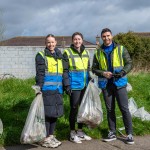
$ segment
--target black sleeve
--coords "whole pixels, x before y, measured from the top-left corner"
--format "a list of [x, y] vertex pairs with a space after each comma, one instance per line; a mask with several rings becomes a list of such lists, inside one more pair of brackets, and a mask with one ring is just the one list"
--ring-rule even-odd
[[45, 70], [45, 61], [43, 57], [39, 54], [37, 54], [35, 59], [36, 67], [36, 76], [35, 81], [36, 79], [36, 85], [40, 86], [42, 88], [44, 82]]
[[69, 61], [68, 57], [66, 53], [64, 53], [63, 56], [64, 57], [63, 62], [63, 82], [64, 86], [70, 86], [69, 72]]
[[99, 61], [98, 63], [95, 53], [94, 55], [92, 67], [92, 72], [96, 74], [98, 76], [103, 76], [103, 72], [105, 71], [99, 69]]
[[88, 65], [88, 69], [87, 67], [88, 72], [91, 71], [90, 62], [90, 58], [89, 56]]
[[124, 50], [123, 48], [123, 55], [124, 65], [123, 69], [126, 73], [130, 72], [130, 71], [132, 68], [132, 61], [128, 52], [127, 49], [126, 50], [123, 46]]

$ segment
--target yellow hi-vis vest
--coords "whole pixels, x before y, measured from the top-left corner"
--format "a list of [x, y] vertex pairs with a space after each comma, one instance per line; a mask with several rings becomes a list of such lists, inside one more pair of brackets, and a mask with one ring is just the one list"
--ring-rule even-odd
[[[115, 47], [112, 52], [111, 57], [112, 55], [112, 59], [111, 62], [112, 60], [113, 73], [118, 73], [123, 69], [124, 65], [123, 56], [122, 58], [123, 52], [123, 46], [118, 45], [120, 46]], [[96, 59], [98, 60], [99, 64], [99, 66], [100, 70], [107, 71], [108, 71], [108, 64], [105, 53], [102, 49], [98, 49], [96, 52]], [[125, 76], [121, 78], [114, 79], [114, 84], [118, 87], [122, 87], [126, 85], [127, 83], [127, 77]], [[98, 82], [100, 88], [106, 88], [106, 87], [108, 80], [107, 78], [103, 77], [99, 77], [99, 82], [98, 80], [99, 84]]]
[[75, 90], [82, 89], [83, 89], [88, 82], [88, 72], [87, 70], [88, 68], [89, 54], [87, 50], [84, 50], [81, 56], [81, 58], [78, 53], [73, 51], [70, 47], [69, 49], [67, 49], [63, 52], [66, 52], [67, 55], [69, 60], [69, 76], [71, 85], [71, 89]]
[[60, 59], [55, 60], [53, 57], [49, 56], [45, 56], [45, 52], [44, 51], [40, 51], [39, 54], [44, 58], [46, 67], [45, 72], [44, 83], [42, 89], [43, 91], [52, 90], [52, 91], [57, 90], [62, 94], [63, 92], [62, 79], [63, 69], [62, 60]]

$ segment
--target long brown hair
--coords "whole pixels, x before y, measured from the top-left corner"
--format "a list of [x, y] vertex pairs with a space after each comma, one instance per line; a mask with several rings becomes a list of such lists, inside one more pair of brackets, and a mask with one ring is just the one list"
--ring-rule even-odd
[[77, 34], [78, 35], [83, 39], [83, 36], [80, 32], [76, 32], [72, 34], [72, 42], [74, 38]]

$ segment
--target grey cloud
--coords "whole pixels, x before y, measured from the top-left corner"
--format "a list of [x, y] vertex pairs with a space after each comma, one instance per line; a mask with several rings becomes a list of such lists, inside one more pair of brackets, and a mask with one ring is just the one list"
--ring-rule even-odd
[[119, 6], [123, 9], [127, 11], [128, 10], [139, 10], [147, 8], [150, 8], [150, 1], [148, 0], [125, 0], [127, 1], [123, 0], [119, 0], [118, 3]]
[[100, 1], [102, 0], [43, 0], [45, 1], [39, 0], [12, 0], [6, 0], [1, 2], [0, 8], [4, 11], [3, 19], [6, 26], [6, 30], [5, 34], [7, 38], [9, 37], [25, 35], [37, 36], [40, 35], [47, 35], [48, 33], [52, 33], [56, 35], [71, 35], [73, 32], [78, 31], [83, 33], [86, 39], [90, 40], [95, 41], [95, 36], [100, 33], [101, 29], [105, 27], [111, 28], [114, 34], [121, 32], [126, 32], [131, 29], [138, 31], [149, 31], [150, 22], [148, 21], [150, 17], [148, 12], [150, 8], [149, 6], [150, 2], [147, 0], [132, 0], [128, 1], [120, 0], [113, 0], [113, 2], [110, 0]]

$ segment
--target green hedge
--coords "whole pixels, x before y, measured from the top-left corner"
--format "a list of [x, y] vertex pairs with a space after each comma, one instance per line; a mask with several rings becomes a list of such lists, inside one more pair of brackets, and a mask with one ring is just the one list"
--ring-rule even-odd
[[114, 36], [114, 39], [116, 42], [125, 46], [129, 52], [133, 61], [134, 68], [139, 71], [140, 70], [145, 70], [149, 71], [150, 69], [150, 64], [149, 66], [150, 60], [150, 37], [142, 37], [137, 35], [133, 32], [129, 31], [128, 33], [120, 33]]

